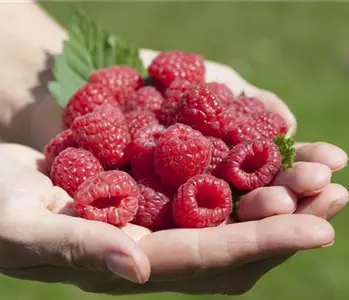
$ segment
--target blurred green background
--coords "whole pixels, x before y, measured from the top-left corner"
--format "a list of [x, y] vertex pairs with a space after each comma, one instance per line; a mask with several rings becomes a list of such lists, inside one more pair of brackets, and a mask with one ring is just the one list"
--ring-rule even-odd
[[[297, 139], [301, 141], [312, 141], [325, 140], [340, 146], [349, 152], [349, 120], [348, 115], [349, 107], [349, 3], [246, 3], [210, 2], [195, 3], [173, 2], [165, 3], [153, 2], [119, 3], [81, 2], [80, 4], [87, 12], [107, 28], [142, 47], [161, 49], [182, 49], [200, 53], [207, 58], [231, 65], [247, 79], [257, 85], [275, 92], [289, 104], [299, 121], [299, 128]], [[334, 246], [323, 250], [301, 253], [263, 278], [252, 291], [243, 296], [235, 297], [243, 300], [310, 299], [349, 299], [349, 265], [348, 261], [349, 249], [349, 210], [339, 215], [333, 223], [337, 233]], [[86, 294], [73, 287], [22, 282], [1, 277], [0, 282], [0, 299], [32, 300], [65, 299], [104, 300], [112, 297]], [[69, 23], [73, 2], [55, 3], [47, 1], [41, 4], [59, 23], [65, 26]], [[196, 298], [185, 295], [170, 294], [129, 296], [128, 299], [183, 299]], [[335, 176], [334, 180], [344, 185], [349, 183], [349, 169]], [[212, 299], [222, 299], [228, 297], [211, 295], [199, 298]]]

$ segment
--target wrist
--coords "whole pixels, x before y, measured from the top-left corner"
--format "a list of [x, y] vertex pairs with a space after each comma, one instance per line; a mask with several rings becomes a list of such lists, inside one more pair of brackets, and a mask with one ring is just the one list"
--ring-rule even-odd
[[[0, 12], [0, 36], [2, 41], [6, 41], [0, 48], [0, 62], [1, 66], [0, 75], [0, 135], [7, 140], [28, 145], [40, 149], [53, 134], [60, 123], [55, 113], [58, 109], [50, 98], [47, 88], [47, 84], [52, 78], [50, 71], [54, 54], [61, 51], [65, 34], [64, 30], [58, 25], [37, 5], [33, 2], [20, 3], [12, 3], [4, 4]], [[22, 22], [11, 22], [18, 17]], [[8, 28], [8, 24], [14, 25]]]

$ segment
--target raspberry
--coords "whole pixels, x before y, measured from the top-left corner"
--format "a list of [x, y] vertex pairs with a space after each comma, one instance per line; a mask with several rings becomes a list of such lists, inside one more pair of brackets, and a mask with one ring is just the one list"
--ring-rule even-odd
[[232, 122], [232, 117], [214, 94], [206, 83], [192, 86], [181, 98], [178, 108], [178, 122], [188, 125], [207, 136], [223, 137], [225, 135], [225, 131], [228, 125]]
[[191, 178], [179, 188], [173, 202], [173, 217], [177, 227], [192, 228], [214, 227], [225, 221], [232, 211], [232, 194], [228, 183], [209, 174], [201, 174]]
[[45, 146], [44, 150], [44, 154], [48, 168], [50, 169], [53, 162], [55, 158], [60, 152], [69, 147], [73, 147], [74, 148], [78, 147], [78, 146], [73, 137], [73, 134], [70, 128], [59, 133]]
[[138, 182], [138, 186], [140, 191], [139, 203], [139, 207], [133, 223], [147, 228], [153, 231], [155, 231], [172, 228], [174, 227], [172, 216], [172, 203], [174, 192], [170, 189], [162, 184], [157, 177], [148, 177]]
[[208, 140], [211, 142], [212, 146], [212, 155], [210, 163], [206, 171], [207, 173], [211, 173], [224, 159], [229, 153], [229, 149], [227, 145], [220, 139], [213, 137], [208, 137]]
[[262, 138], [267, 138], [271, 139], [279, 135], [285, 134], [287, 131], [287, 126], [283, 118], [279, 114], [271, 112], [254, 112], [249, 117], [243, 116], [237, 121], [236, 120], [236, 125], [231, 128], [228, 132], [225, 138], [228, 144], [231, 142], [236, 145], [244, 141]]
[[232, 109], [234, 110], [235, 114], [237, 117], [249, 115], [255, 112], [262, 112], [266, 109], [264, 105], [259, 99], [251, 97], [243, 96], [238, 96], [232, 104]]
[[72, 123], [75, 118], [86, 114], [93, 111], [96, 108], [106, 103], [115, 104], [113, 105], [117, 106], [117, 104], [110, 89], [107, 87], [99, 84], [93, 83], [88, 83], [76, 91], [74, 95], [70, 99], [67, 105], [64, 110], [63, 117], [64, 128], [69, 129]]
[[158, 122], [155, 116], [152, 112], [148, 111], [136, 111], [128, 113], [125, 115], [126, 123], [128, 126], [129, 131], [132, 141], [139, 130], [152, 124], [158, 124]]
[[177, 51], [169, 51], [160, 53], [153, 61], [149, 67], [148, 71], [151, 77], [152, 81], [160, 90], [164, 90], [169, 87], [172, 82], [177, 79], [184, 79], [192, 83], [199, 83], [204, 81], [205, 71], [205, 66], [203, 57], [197, 54], [189, 52]]
[[88, 179], [81, 185], [76, 194], [74, 200], [75, 209], [78, 215], [79, 216], [86, 219], [104, 222], [117, 226], [122, 226], [131, 221], [136, 214], [138, 207], [139, 190], [135, 181], [126, 173], [121, 171], [114, 170], [102, 172]]
[[218, 100], [224, 106], [229, 106], [233, 103], [234, 99], [234, 96], [231, 90], [224, 84], [216, 82], [209, 82], [211, 83], [207, 83], [207, 85], [211, 91], [215, 94]]
[[52, 165], [51, 172], [51, 179], [54, 185], [63, 188], [69, 195], [73, 197], [79, 186], [87, 179], [103, 171], [103, 168], [98, 159], [93, 156], [89, 151], [82, 149], [73, 148], [69, 147], [64, 150], [58, 154], [54, 161]]
[[154, 151], [156, 147], [159, 138], [161, 134], [165, 129], [163, 125], [153, 124], [148, 126], [141, 129], [135, 134], [134, 139], [130, 146], [131, 158], [132, 174], [135, 179], [138, 180], [154, 172]]
[[156, 114], [160, 113], [161, 106], [164, 100], [160, 92], [155, 89], [155, 88], [150, 86], [146, 86], [141, 88], [135, 92], [132, 93], [127, 97], [125, 105], [125, 112], [128, 112], [138, 110], [148, 110]]
[[201, 133], [185, 125], [177, 123], [177, 124], [171, 126], [164, 131], [158, 141], [154, 154], [154, 163], [155, 171], [162, 180], [164, 184], [177, 187], [185, 182], [192, 176], [205, 172], [211, 160], [211, 144]]
[[79, 146], [92, 152], [99, 160], [106, 169], [120, 168], [129, 162], [129, 157], [127, 154], [127, 148], [130, 142], [130, 137], [127, 126], [119, 116], [119, 110], [114, 109], [109, 106], [104, 106], [95, 110], [95, 111], [75, 119], [72, 126], [73, 135]]
[[159, 122], [167, 127], [176, 123], [176, 119], [177, 107], [181, 97], [185, 91], [186, 92], [191, 86], [191, 82], [190, 84], [187, 80], [177, 79], [172, 82], [170, 86], [166, 90], [164, 97], [164, 101], [161, 108], [160, 112], [158, 115]]
[[99, 83], [110, 88], [112, 90], [115, 100], [122, 106], [124, 105], [125, 99], [127, 95], [145, 85], [140, 73], [135, 69], [131, 67], [127, 66], [119, 65], [121, 66], [114, 66], [97, 70], [90, 76], [89, 80], [90, 82]]
[[281, 155], [277, 146], [272, 140], [266, 139], [258, 139], [254, 140], [248, 141], [239, 144], [234, 147], [223, 162], [218, 167], [216, 173], [217, 174], [231, 184], [238, 190], [249, 191], [266, 185], [271, 182], [281, 166]]

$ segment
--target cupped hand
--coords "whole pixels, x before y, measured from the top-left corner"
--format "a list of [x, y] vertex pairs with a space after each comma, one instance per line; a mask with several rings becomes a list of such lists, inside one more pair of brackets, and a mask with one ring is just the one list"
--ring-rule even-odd
[[[7, 217], [0, 220], [0, 234], [4, 251], [0, 258], [1, 272], [14, 277], [44, 281], [72, 283], [89, 292], [120, 293], [168, 291], [191, 293], [211, 293], [238, 294], [247, 290], [264, 274], [297, 251], [327, 246], [333, 242], [334, 234], [332, 227], [325, 220], [331, 218], [344, 208], [349, 194], [344, 187], [330, 183], [331, 173], [342, 169], [347, 163], [347, 155], [338, 147], [325, 143], [297, 144], [297, 162], [294, 167], [278, 175], [272, 186], [258, 189], [247, 194], [239, 203], [237, 214], [240, 223], [225, 224], [215, 228], [201, 229], [176, 229], [152, 233], [147, 229], [131, 224], [120, 230], [109, 225], [75, 218], [71, 209], [72, 199], [61, 189], [53, 186], [46, 176], [40, 172], [44, 167], [42, 154], [24, 147], [11, 145], [2, 145], [1, 150], [9, 172], [4, 174], [0, 187], [1, 206], [0, 213]], [[282, 115], [289, 127], [296, 128], [296, 120], [285, 103], [272, 93], [258, 88], [248, 83], [229, 67], [212, 62], [207, 62], [207, 81], [216, 81], [227, 84], [236, 95], [243, 91], [250, 96], [255, 96], [262, 100], [267, 108]], [[44, 131], [33, 130], [40, 133], [40, 145], [45, 144], [60, 128], [60, 118], [50, 100], [43, 102], [36, 115], [38, 121], [33, 121], [33, 128], [42, 128], [43, 123], [48, 124]], [[147, 66], [157, 52], [142, 49], [141, 56]], [[132, 282], [144, 282], [141, 286]]]
[[[346, 157], [339, 148], [325, 143], [319, 144], [305, 144], [298, 149], [299, 160], [293, 168], [279, 174], [271, 187], [260, 188], [246, 195], [240, 202], [237, 213], [241, 223], [224, 224], [218, 227], [203, 229], [176, 229], [152, 233], [145, 228], [130, 224], [121, 229], [102, 223], [75, 218], [71, 208], [72, 200], [62, 189], [55, 187], [44, 173], [45, 167], [42, 154], [24, 146], [9, 144], [0, 144], [0, 164], [2, 168], [0, 179], [0, 272], [12, 277], [49, 282], [61, 282], [73, 284], [86, 291], [120, 294], [125, 293], [167, 291], [191, 293], [208, 293], [239, 294], [250, 289], [261, 276], [297, 251], [329, 246], [334, 240], [334, 229], [323, 219], [329, 219], [342, 210], [348, 200], [348, 192], [340, 185], [330, 184], [331, 170], [335, 171], [346, 165]], [[321, 219], [308, 214], [318, 215]]]

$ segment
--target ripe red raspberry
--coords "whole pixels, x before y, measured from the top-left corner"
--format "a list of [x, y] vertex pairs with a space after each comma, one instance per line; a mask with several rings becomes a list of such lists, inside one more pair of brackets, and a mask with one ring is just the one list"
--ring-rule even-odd
[[74, 141], [72, 130], [71, 132], [70, 128], [59, 133], [45, 146], [44, 150], [44, 154], [48, 168], [50, 169], [53, 162], [55, 158], [60, 152], [69, 147], [73, 147], [74, 148], [78, 147], [78, 146], [75, 140]]
[[208, 137], [207, 139], [211, 142], [212, 146], [212, 151], [211, 160], [209, 165], [206, 171], [207, 173], [211, 173], [225, 158], [229, 153], [229, 149], [227, 145], [220, 139], [213, 137]]
[[248, 191], [267, 185], [273, 180], [281, 165], [282, 158], [278, 148], [272, 139], [257, 139], [256, 140], [246, 141], [235, 146], [230, 152], [226, 158], [217, 168], [215, 174], [224, 179], [231, 184], [238, 190]]
[[54, 185], [63, 188], [69, 195], [73, 197], [79, 186], [87, 179], [103, 171], [103, 168], [98, 159], [93, 156], [89, 151], [83, 149], [73, 148], [67, 148], [59, 153], [55, 159], [52, 165], [51, 172], [51, 179]]
[[98, 158], [102, 165], [107, 169], [119, 168], [125, 165], [129, 162], [128, 150], [127, 148], [131, 140], [130, 137], [127, 126], [122, 118], [121, 119], [117, 110], [113, 109], [109, 106], [104, 106], [95, 110], [95, 111], [75, 119], [72, 126], [73, 135], [79, 146], [92, 152], [96, 158]]
[[207, 83], [192, 86], [181, 98], [178, 108], [178, 122], [188, 125], [204, 134], [204, 135], [209, 136], [221, 137], [225, 136], [225, 130], [232, 121], [232, 117], [226, 109], [220, 102], [216, 96], [211, 90]]
[[265, 107], [263, 103], [258, 99], [253, 97], [248, 97], [243, 95], [236, 98], [234, 102], [232, 103], [232, 107], [230, 107], [234, 110], [235, 116], [240, 117], [249, 115], [255, 112], [261, 112], [265, 111]]
[[153, 87], [149, 86], [146, 86], [141, 88], [135, 92], [131, 93], [126, 99], [125, 106], [125, 112], [129, 112], [139, 110], [148, 110], [152, 112], [157, 115], [159, 113], [162, 104], [164, 100], [160, 92]]
[[129, 66], [119, 65], [121, 66], [114, 66], [97, 70], [90, 76], [89, 80], [90, 82], [99, 83], [110, 88], [112, 91], [116, 101], [122, 106], [124, 105], [125, 98], [127, 95], [145, 85], [140, 73], [135, 69]]
[[155, 171], [162, 180], [164, 184], [177, 187], [186, 182], [192, 176], [205, 172], [211, 160], [211, 144], [201, 133], [183, 124], [178, 123], [166, 129], [161, 135], [154, 153], [154, 163]]
[[177, 79], [172, 82], [170, 86], [166, 90], [164, 97], [164, 101], [161, 108], [160, 112], [158, 115], [159, 122], [165, 126], [169, 126], [175, 124], [176, 122], [177, 107], [181, 97], [186, 91], [190, 88], [192, 84], [185, 80], [181, 79]]
[[169, 51], [160, 53], [153, 61], [149, 67], [148, 71], [151, 77], [152, 81], [160, 90], [164, 90], [169, 87], [172, 82], [177, 79], [184, 79], [192, 83], [199, 83], [204, 81], [205, 71], [205, 66], [203, 57], [197, 54], [189, 52], [177, 51]]
[[137, 132], [134, 137], [133, 141], [130, 146], [131, 160], [132, 174], [135, 179], [138, 180], [145, 177], [154, 172], [154, 151], [156, 147], [158, 139], [162, 133], [165, 129], [165, 127], [161, 125], [156, 124], [152, 124], [143, 128]]
[[178, 227], [187, 228], [194, 228], [213, 227], [218, 225], [225, 221], [232, 211], [232, 194], [228, 183], [209, 174], [201, 174], [191, 178], [179, 188], [173, 202], [173, 217], [175, 222]]
[[117, 226], [122, 226], [131, 221], [136, 214], [138, 207], [139, 190], [135, 181], [126, 173], [121, 171], [114, 170], [102, 172], [88, 179], [81, 185], [76, 194], [74, 200], [75, 209], [78, 215], [79, 216], [86, 219], [104, 222]]
[[209, 82], [211, 83], [207, 83], [207, 85], [211, 91], [215, 94], [218, 100], [222, 105], [227, 107], [231, 105], [233, 105], [232, 104], [234, 100], [234, 96], [232, 92], [229, 88], [229, 87], [224, 84], [216, 82]]
[[275, 137], [279, 135], [285, 134], [287, 131], [287, 126], [285, 121], [279, 114], [271, 112], [256, 112], [247, 117], [243, 115], [227, 133], [227, 135], [225, 138], [228, 144], [233, 143], [235, 145], [248, 140], [263, 138], [273, 139]]
[[126, 125], [127, 123], [129, 131], [132, 141], [139, 130], [152, 124], [158, 124], [158, 122], [155, 116], [152, 112], [148, 111], [134, 111], [126, 114], [125, 115]]
[[75, 118], [86, 114], [93, 111], [93, 110], [102, 105], [108, 103], [117, 106], [117, 104], [110, 89], [107, 87], [99, 84], [93, 83], [88, 83], [76, 91], [74, 95], [70, 99], [64, 110], [63, 115], [63, 121], [65, 130], [70, 127], [72, 123]]
[[139, 203], [139, 207], [133, 223], [147, 228], [153, 231], [168, 229], [174, 227], [174, 223], [172, 217], [172, 202], [174, 194], [173, 190], [162, 184], [159, 178], [155, 177], [148, 177], [138, 182], [138, 187], [140, 191]]

